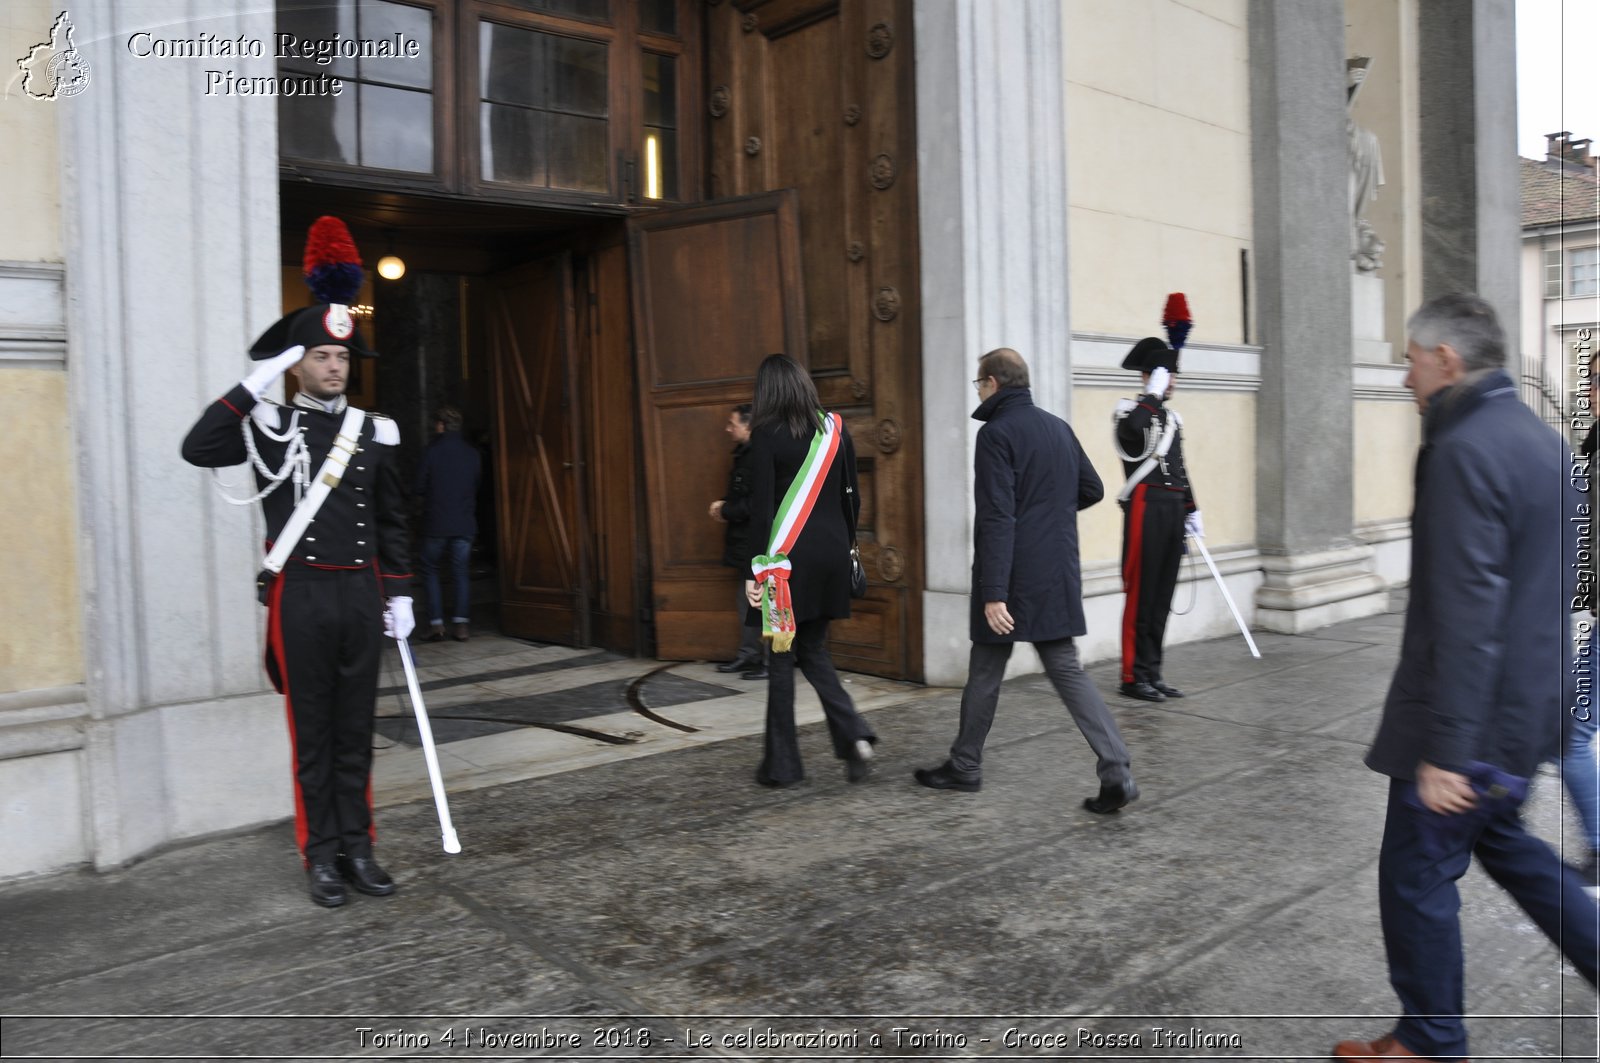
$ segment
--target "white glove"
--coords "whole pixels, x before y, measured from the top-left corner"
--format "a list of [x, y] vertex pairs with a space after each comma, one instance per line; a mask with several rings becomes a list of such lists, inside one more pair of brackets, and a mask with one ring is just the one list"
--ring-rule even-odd
[[1158, 367], [1151, 372], [1147, 389], [1147, 393], [1159, 399], [1164, 399], [1170, 383], [1170, 373], [1165, 367]]
[[1203, 522], [1199, 509], [1186, 514], [1184, 525], [1186, 535], [1192, 536], [1196, 538], [1204, 538]]
[[289, 368], [299, 362], [305, 354], [304, 345], [294, 345], [269, 359], [258, 364], [256, 368], [240, 382], [257, 400]]
[[415, 627], [411, 597], [396, 596], [388, 598], [383, 616], [385, 636], [399, 640], [405, 640]]

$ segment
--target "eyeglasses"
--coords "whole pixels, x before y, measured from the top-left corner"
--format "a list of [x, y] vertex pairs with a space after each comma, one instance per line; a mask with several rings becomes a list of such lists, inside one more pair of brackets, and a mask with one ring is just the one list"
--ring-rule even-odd
[[972, 382], [976, 390], [981, 394], [982, 387], [985, 381], [990, 378], [986, 377], [973, 380]]

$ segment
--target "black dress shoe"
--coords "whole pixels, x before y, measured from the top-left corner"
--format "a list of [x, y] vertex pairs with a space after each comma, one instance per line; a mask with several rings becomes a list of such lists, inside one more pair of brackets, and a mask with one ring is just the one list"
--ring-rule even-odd
[[1162, 679], [1157, 679], [1149, 685], [1165, 697], [1169, 699], [1180, 699], [1186, 696], [1182, 691], [1167, 684]]
[[968, 777], [958, 774], [948, 760], [940, 766], [930, 769], [916, 769], [914, 775], [917, 782], [926, 787], [967, 792], [976, 792], [982, 789], [981, 777]]
[[1084, 799], [1083, 806], [1088, 811], [1098, 814], [1111, 814], [1138, 798], [1139, 790], [1131, 778], [1124, 785], [1102, 785], [1099, 793], [1096, 797]]
[[1137, 682], [1133, 683], [1122, 683], [1118, 691], [1124, 696], [1151, 702], [1161, 702], [1166, 700], [1166, 696], [1152, 684], [1144, 682]]
[[344, 879], [359, 892], [373, 896], [388, 896], [395, 891], [396, 886], [389, 874], [370, 857], [352, 857], [341, 854], [337, 860], [337, 869]]
[[335, 865], [330, 863], [315, 863], [308, 867], [307, 871], [310, 899], [319, 906], [331, 908], [343, 905], [347, 899], [345, 886]]
[[846, 773], [847, 781], [851, 783], [858, 783], [864, 781], [870, 773], [871, 768], [870, 763], [874, 755], [873, 744], [865, 738], [855, 741], [852, 751], [852, 755], [846, 760]]
[[769, 676], [768, 669], [764, 666], [757, 666], [742, 673], [741, 678], [745, 680], [766, 680]]
[[753, 658], [744, 657], [740, 656], [730, 661], [716, 665], [716, 672], [727, 674], [746, 670], [756, 663]]

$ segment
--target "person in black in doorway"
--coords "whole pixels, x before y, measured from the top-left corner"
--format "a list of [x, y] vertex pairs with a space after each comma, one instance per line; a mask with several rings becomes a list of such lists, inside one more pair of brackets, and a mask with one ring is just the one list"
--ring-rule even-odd
[[734, 568], [737, 574], [737, 613], [740, 620], [741, 641], [734, 659], [716, 666], [719, 673], [741, 672], [745, 680], [760, 680], [768, 678], [764, 644], [758, 627], [742, 623], [748, 611], [745, 588], [750, 559], [755, 553], [750, 544], [750, 510], [751, 470], [749, 466], [751, 405], [747, 403], [734, 407], [726, 418], [725, 430], [734, 443], [732, 462], [724, 497], [709, 504], [708, 516], [725, 524], [723, 563]]
[[1186, 535], [1203, 536], [1203, 526], [1184, 460], [1181, 416], [1166, 404], [1174, 389], [1178, 368], [1178, 351], [1152, 336], [1136, 343], [1122, 365], [1140, 372], [1144, 390], [1136, 398], [1120, 400], [1114, 411], [1115, 442], [1127, 478], [1117, 497], [1124, 514], [1123, 579], [1126, 596], [1121, 635], [1121, 695], [1152, 702], [1184, 697], [1183, 692], [1165, 682], [1162, 672], [1164, 634], [1177, 580]]
[[422, 547], [418, 565], [424, 577], [430, 621], [429, 642], [445, 641], [445, 622], [439, 574], [445, 556], [449, 556], [453, 579], [453, 612], [451, 616], [451, 635], [456, 641], [467, 642], [470, 632], [470, 557], [476, 529], [476, 503], [481, 470], [481, 454], [462, 434], [463, 416], [458, 408], [446, 404], [437, 411], [434, 436], [419, 465], [414, 492], [422, 500], [424, 519]]
[[746, 622], [761, 625], [763, 637], [771, 640], [764, 758], [755, 775], [759, 784], [778, 787], [795, 785], [804, 778], [794, 719], [794, 670], [799, 667], [822, 701], [835, 756], [845, 761], [850, 782], [865, 780], [877, 738], [841, 684], [826, 646], [829, 621], [851, 616], [850, 530], [859, 511], [855, 454], [850, 436], [838, 414], [824, 414], [808, 372], [787, 355], [775, 354], [763, 360], [756, 377], [749, 458], [752, 475], [750, 528], [753, 579], [747, 583], [747, 599], [753, 607]]
[[[387, 896], [397, 887], [372, 854], [375, 831], [370, 801], [373, 719], [383, 637], [406, 639], [413, 627], [404, 489], [398, 470], [399, 431], [393, 420], [351, 408], [345, 396], [353, 355], [371, 356], [348, 311], [360, 285], [359, 260], [343, 222], [324, 216], [313, 225], [306, 252], [307, 276], [319, 303], [287, 314], [252, 345], [256, 370], [208, 407], [183, 441], [182, 456], [193, 465], [215, 468], [253, 462], [265, 521], [268, 554], [257, 586], [268, 610], [266, 668], [276, 689], [285, 696], [293, 751], [297, 842], [307, 870], [310, 898], [324, 908], [346, 903], [346, 884], [367, 895]], [[284, 406], [262, 397], [286, 370], [298, 378], [299, 392]]]

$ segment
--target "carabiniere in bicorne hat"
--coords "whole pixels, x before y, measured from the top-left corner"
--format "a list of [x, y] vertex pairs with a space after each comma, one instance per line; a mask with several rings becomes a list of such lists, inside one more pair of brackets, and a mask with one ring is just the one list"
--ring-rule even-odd
[[339, 218], [325, 215], [315, 220], [308, 233], [303, 262], [304, 277], [317, 303], [290, 312], [271, 326], [255, 341], [249, 352], [252, 360], [265, 360], [298, 343], [308, 349], [323, 345], [345, 346], [355, 356], [376, 357], [376, 353], [367, 347], [348, 309], [360, 291], [363, 275], [361, 261], [349, 230]]

